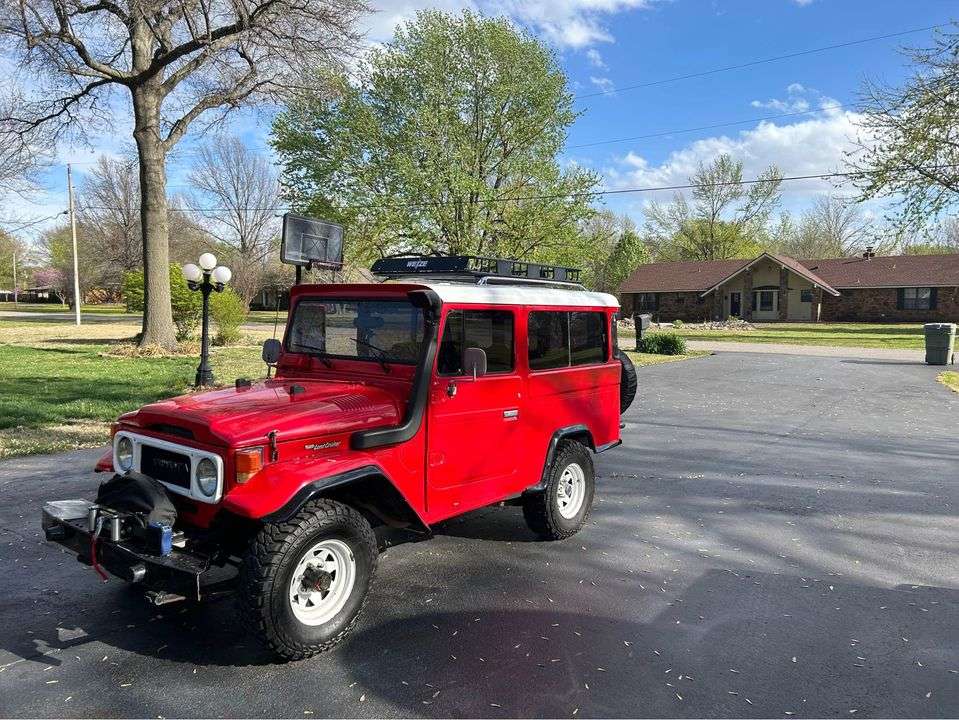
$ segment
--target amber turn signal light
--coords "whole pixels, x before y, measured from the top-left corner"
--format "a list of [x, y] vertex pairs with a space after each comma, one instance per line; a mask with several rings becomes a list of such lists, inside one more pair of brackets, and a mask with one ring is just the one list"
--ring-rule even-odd
[[257, 447], [237, 451], [235, 455], [235, 466], [236, 470], [235, 475], [237, 483], [242, 484], [246, 482], [254, 475], [261, 470], [263, 463], [262, 459], [263, 455], [263, 447]]

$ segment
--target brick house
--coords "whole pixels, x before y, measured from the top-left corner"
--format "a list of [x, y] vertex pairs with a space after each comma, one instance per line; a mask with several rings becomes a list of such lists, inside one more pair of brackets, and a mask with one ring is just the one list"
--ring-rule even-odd
[[812, 260], [798, 260], [787, 256], [764, 253], [755, 258], [713, 261], [652, 263], [638, 267], [619, 288], [624, 314], [652, 313], [656, 320], [698, 322], [724, 319], [734, 316], [753, 321], [928, 322], [959, 322], [959, 255], [897, 256], [877, 256], [868, 251], [859, 257]]

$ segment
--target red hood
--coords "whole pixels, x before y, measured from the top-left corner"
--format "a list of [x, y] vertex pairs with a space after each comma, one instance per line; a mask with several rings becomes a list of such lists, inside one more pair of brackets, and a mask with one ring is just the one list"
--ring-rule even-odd
[[[252, 387], [221, 389], [177, 397], [144, 406], [122, 419], [146, 429], [156, 425], [165, 425], [191, 429], [198, 440], [208, 433], [227, 446], [239, 446], [265, 441], [267, 433], [276, 429], [279, 442], [304, 437], [348, 432], [366, 428], [399, 424], [401, 415], [397, 400], [383, 389], [362, 383], [297, 379], [274, 379], [255, 383]], [[303, 392], [289, 393], [293, 385], [303, 388]]]

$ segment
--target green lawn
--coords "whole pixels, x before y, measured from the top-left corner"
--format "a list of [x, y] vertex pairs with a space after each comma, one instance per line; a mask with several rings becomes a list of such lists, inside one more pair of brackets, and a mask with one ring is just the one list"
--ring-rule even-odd
[[[57, 303], [26, 303], [0, 302], [0, 311], [11, 311], [45, 313], [65, 313], [72, 312], [72, 309], [68, 306]], [[121, 304], [106, 304], [81, 305], [81, 314], [113, 315], [126, 314], [126, 307]]]
[[953, 371], [944, 371], [938, 375], [937, 379], [947, 387], [956, 392], [959, 393], [959, 372]]
[[[117, 344], [93, 339], [61, 340], [41, 341], [34, 345], [0, 344], [0, 457], [51, 452], [105, 444], [109, 436], [109, 424], [120, 414], [152, 401], [189, 391], [198, 361], [196, 357], [121, 357], [104, 354]], [[212, 349], [212, 364], [219, 382], [230, 383], [237, 377], [262, 377], [265, 371], [257, 345]]]
[[[667, 355], [643, 353], [627, 350], [627, 354], [636, 366], [641, 366], [654, 365], [710, 355], [708, 351], [697, 351], [693, 350], [681, 355]], [[624, 346], [620, 345], [621, 350]]]
[[278, 312], [274, 310], [250, 310], [246, 323], [259, 323], [272, 325], [276, 320], [280, 328], [284, 326], [287, 319], [288, 310], [280, 310]]
[[772, 343], [871, 348], [910, 349], [923, 349], [924, 343], [922, 324], [814, 323], [762, 323], [756, 325], [756, 330], [704, 330], [684, 327], [663, 329], [662, 332], [675, 332], [690, 340], [753, 343]]

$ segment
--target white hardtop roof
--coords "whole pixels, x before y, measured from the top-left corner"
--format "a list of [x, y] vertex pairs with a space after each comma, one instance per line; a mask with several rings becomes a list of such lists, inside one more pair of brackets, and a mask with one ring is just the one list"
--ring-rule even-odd
[[444, 303], [499, 304], [506, 305], [596, 307], [620, 307], [617, 297], [610, 294], [580, 290], [517, 284], [495, 284], [485, 285], [453, 282], [433, 281], [416, 283], [434, 290]]

